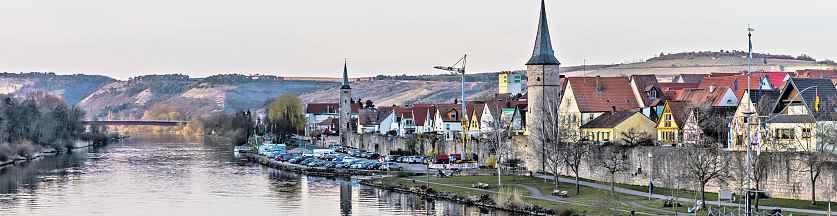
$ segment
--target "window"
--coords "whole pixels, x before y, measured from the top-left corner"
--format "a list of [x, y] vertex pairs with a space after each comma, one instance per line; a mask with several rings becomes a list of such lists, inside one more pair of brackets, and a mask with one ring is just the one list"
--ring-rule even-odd
[[663, 115], [663, 127], [671, 127], [674, 125], [672, 124], [673, 120], [672, 115], [667, 113]]
[[657, 91], [656, 93], [655, 89], [653, 89], [649, 91], [648, 94], [650, 99], [656, 99], [657, 97]]
[[777, 139], [785, 139], [783, 140], [794, 139], [795, 137], [795, 130], [791, 128], [778, 128], [776, 129], [775, 130], [775, 136], [773, 136]]
[[607, 142], [610, 141], [610, 132], [603, 132], [603, 141]]
[[811, 128], [802, 128], [802, 138], [811, 138], [812, 134], [811, 133]]

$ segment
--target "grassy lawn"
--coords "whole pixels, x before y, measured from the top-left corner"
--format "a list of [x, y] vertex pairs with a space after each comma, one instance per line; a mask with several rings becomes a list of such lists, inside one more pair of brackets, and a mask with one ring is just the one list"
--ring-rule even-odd
[[[804, 209], [828, 210], [828, 201], [818, 201], [816, 206], [811, 206], [810, 201], [804, 200], [773, 198], [769, 198], [765, 199], [763, 198], [759, 200], [759, 206], [767, 206], [793, 208]], [[683, 189], [675, 190], [661, 187], [659, 184], [654, 189], [654, 194], [671, 195], [673, 190], [678, 198], [686, 198], [698, 200], [700, 196], [699, 192]], [[648, 187], [646, 186], [622, 184], [616, 183], [615, 186], [617, 187], [646, 192], [648, 191]], [[718, 194], [713, 192], [706, 192], [705, 197], [707, 201], [716, 201], [718, 198]], [[609, 182], [596, 181], [582, 178], [580, 181], [582, 181], [602, 184], [605, 185], [609, 185]], [[833, 209], [837, 209], [837, 202], [832, 202]], [[736, 200], [742, 200], [744, 197], [740, 196], [736, 196]], [[802, 193], [801, 196], [809, 196], [809, 193]], [[562, 177], [571, 179], [575, 177], [565, 176]], [[818, 197], [818, 199], [825, 199], [822, 197]]]
[[[662, 208], [664, 202], [659, 200], [651, 201], [644, 197], [633, 196], [618, 194], [612, 194], [607, 190], [602, 190], [586, 187], [581, 187], [579, 196], [575, 194], [575, 184], [561, 183], [557, 189], [570, 192], [565, 200], [571, 203], [563, 203], [527, 197], [526, 202], [559, 211], [563, 209], [571, 209], [576, 212], [587, 215], [618, 215], [620, 210], [628, 211], [633, 210], [654, 214], [670, 214], [671, 208]], [[485, 194], [494, 194], [484, 191], [469, 189], [473, 184], [482, 183], [491, 185], [485, 190], [497, 192], [497, 176], [456, 176], [458, 177], [445, 178], [429, 177], [430, 182], [437, 183], [429, 185], [437, 191], [450, 192], [470, 196], [470, 195], [479, 196]], [[516, 189], [523, 195], [529, 196], [534, 195], [520, 185], [525, 185], [539, 190], [542, 195], [550, 195], [555, 188], [553, 181], [546, 181], [542, 179], [522, 176], [502, 176], [502, 184], [506, 187], [512, 187]], [[427, 177], [423, 176], [413, 177], [417, 180], [414, 184], [413, 180], [394, 177], [383, 179], [386, 184], [394, 185], [417, 186], [426, 185]], [[685, 212], [687, 206], [683, 203], [683, 207], [677, 208], [677, 212]], [[439, 184], [453, 185], [467, 188], [452, 187]]]

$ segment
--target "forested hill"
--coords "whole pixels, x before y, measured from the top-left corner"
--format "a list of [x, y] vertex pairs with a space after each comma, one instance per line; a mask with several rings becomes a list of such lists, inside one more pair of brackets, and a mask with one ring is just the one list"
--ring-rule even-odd
[[66, 103], [74, 105], [94, 91], [103, 86], [116, 81], [110, 77], [95, 75], [84, 75], [80, 74], [74, 75], [57, 75], [53, 73], [0, 73], [0, 94], [28, 95], [34, 93], [41, 92], [63, 98]]

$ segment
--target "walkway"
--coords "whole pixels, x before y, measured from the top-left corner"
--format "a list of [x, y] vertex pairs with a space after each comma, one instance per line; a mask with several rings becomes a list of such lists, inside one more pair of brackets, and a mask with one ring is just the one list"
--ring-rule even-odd
[[[765, 206], [760, 206], [761, 209], [780, 209], [784, 212], [791, 212], [807, 214], [812, 214], [827, 215], [827, 211], [781, 207]], [[625, 194], [644, 197], [648, 197], [648, 192], [638, 191], [619, 187], [615, 187], [614, 192]], [[579, 181], [579, 184], [586, 187], [605, 190], [610, 190], [610, 186], [602, 184], [584, 181]], [[720, 204], [727, 207], [742, 208], [744, 207], [744, 205], [733, 203], [724, 202]], [[678, 197], [676, 201], [686, 203], [697, 203], [697, 200]], [[672, 198], [670, 196], [659, 194], [652, 194], [652, 198], [664, 200]], [[559, 181], [574, 184], [576, 180], [567, 178], [559, 177]], [[538, 175], [535, 177], [554, 181], [555, 177], [553, 176]], [[718, 201], [711, 201], [707, 200], [705, 205], [709, 206], [712, 205], [719, 206]], [[832, 212], [832, 215], [837, 215], [837, 213]]]

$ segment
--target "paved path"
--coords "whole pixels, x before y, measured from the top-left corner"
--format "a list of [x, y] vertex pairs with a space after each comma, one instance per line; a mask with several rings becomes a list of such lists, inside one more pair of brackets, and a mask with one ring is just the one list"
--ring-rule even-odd
[[[780, 209], [784, 212], [791, 212], [807, 214], [827, 215], [827, 211], [781, 207], [765, 206], [760, 206], [760, 209]], [[637, 196], [648, 197], [648, 192], [643, 192], [619, 187], [615, 187], [614, 192]], [[583, 181], [579, 181], [580, 185], [592, 188], [606, 190], [610, 190], [610, 185], [606, 185], [597, 183]], [[724, 202], [720, 204], [723, 206], [737, 208], [744, 208], [744, 205], [733, 203]], [[676, 201], [686, 203], [697, 203], [697, 201], [693, 199], [678, 197]], [[672, 198], [670, 196], [659, 194], [652, 194], [653, 199], [661, 199], [663, 200]], [[559, 182], [575, 183], [574, 179], [559, 177]], [[706, 200], [706, 206], [720, 206], [718, 201], [710, 201]], [[555, 177], [553, 176], [537, 175], [536, 177], [555, 181]], [[837, 213], [832, 212], [832, 215], [837, 215]]]

